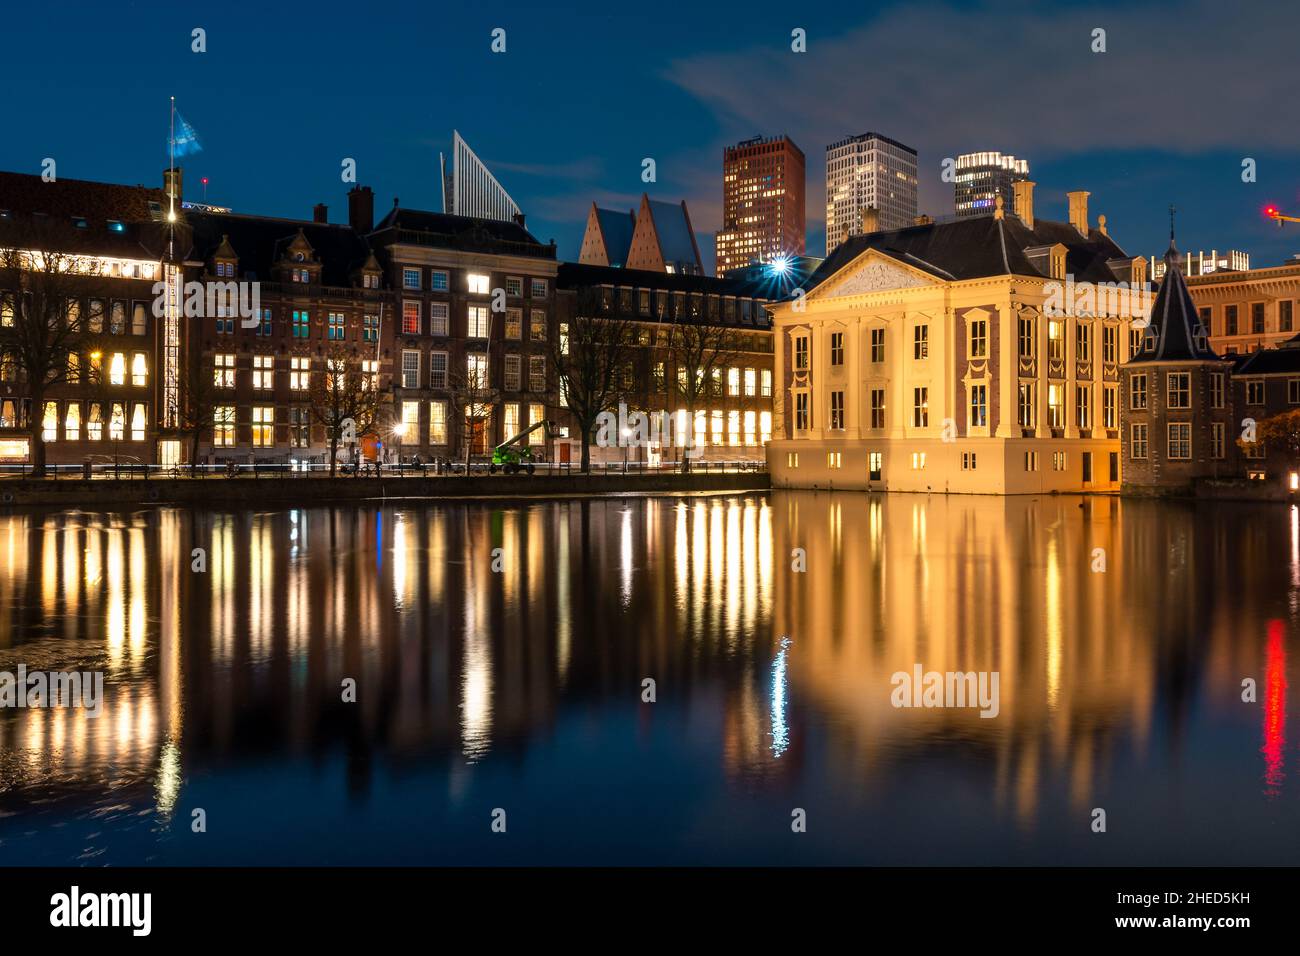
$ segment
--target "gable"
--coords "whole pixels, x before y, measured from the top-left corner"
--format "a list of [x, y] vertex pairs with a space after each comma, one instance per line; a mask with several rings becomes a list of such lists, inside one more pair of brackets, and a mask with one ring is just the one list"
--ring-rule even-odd
[[838, 298], [875, 292], [937, 285], [941, 281], [921, 271], [904, 265], [874, 249], [868, 249], [864, 254], [847, 265], [837, 274], [820, 283], [808, 298]]

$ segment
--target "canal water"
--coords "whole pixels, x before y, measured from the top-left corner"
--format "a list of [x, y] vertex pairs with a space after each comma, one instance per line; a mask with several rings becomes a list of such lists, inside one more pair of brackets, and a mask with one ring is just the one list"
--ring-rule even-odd
[[[84, 708], [0, 709], [0, 864], [1295, 864], [1300, 862], [1300, 728], [1289, 725], [1300, 597], [1300, 512], [1288, 505], [1215, 505], [1066, 497], [1016, 498], [775, 492], [731, 495], [459, 504], [410, 502], [264, 510], [14, 511], [0, 514], [0, 671], [101, 671], [105, 685], [97, 717]], [[969, 707], [895, 707], [897, 677], [921, 672], [998, 674], [996, 717]]]

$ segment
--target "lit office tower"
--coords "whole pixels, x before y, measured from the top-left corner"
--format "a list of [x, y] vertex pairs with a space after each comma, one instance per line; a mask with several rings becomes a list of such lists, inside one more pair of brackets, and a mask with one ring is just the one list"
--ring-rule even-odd
[[898, 229], [912, 225], [917, 215], [917, 154], [915, 150], [899, 142], [872, 132], [846, 138], [827, 147], [827, 165], [826, 250], [828, 256], [846, 237], [863, 233], [863, 213], [868, 209], [876, 209], [876, 228], [882, 231]]
[[955, 163], [955, 212], [958, 217], [965, 217], [992, 214], [995, 210], [995, 197], [1002, 194], [1005, 211], [1014, 210], [1013, 183], [1029, 179], [1029, 162], [993, 151], [964, 154], [957, 157]]
[[803, 152], [786, 136], [768, 138], [756, 137], [724, 149], [723, 225], [716, 238], [716, 271], [719, 276], [730, 269], [745, 266], [757, 260], [767, 261], [780, 256], [804, 255], [805, 251], [805, 158]]

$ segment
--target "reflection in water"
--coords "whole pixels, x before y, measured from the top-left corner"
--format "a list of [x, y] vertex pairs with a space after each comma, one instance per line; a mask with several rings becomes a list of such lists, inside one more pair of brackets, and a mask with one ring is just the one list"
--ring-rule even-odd
[[[769, 495], [536, 502], [511, 506], [412, 504], [257, 511], [24, 512], [0, 515], [0, 668], [104, 669], [104, 715], [28, 709], [0, 711], [0, 856], [19, 862], [481, 862], [483, 852], [468, 833], [482, 802], [551, 821], [515, 862], [1211, 862], [1295, 859], [1266, 834], [1295, 821], [1297, 795], [1285, 788], [1287, 647], [1300, 605], [1300, 510], [1054, 497], [1001, 498], [775, 492]], [[999, 671], [1000, 716], [982, 720], [974, 710], [892, 708], [890, 676], [919, 664], [929, 671]], [[1145, 835], [1143, 843], [1089, 843], [1078, 821], [1098, 804]], [[186, 841], [190, 807], [238, 816], [238, 835], [217, 847]], [[805, 806], [816, 823], [795, 850], [781, 836], [791, 806]], [[1259, 703], [1241, 702], [1245, 677], [1259, 681]], [[656, 680], [657, 703], [640, 702], [644, 678]], [[342, 700], [345, 680], [356, 680], [356, 703]], [[1197, 841], [1207, 827], [1224, 839]]]

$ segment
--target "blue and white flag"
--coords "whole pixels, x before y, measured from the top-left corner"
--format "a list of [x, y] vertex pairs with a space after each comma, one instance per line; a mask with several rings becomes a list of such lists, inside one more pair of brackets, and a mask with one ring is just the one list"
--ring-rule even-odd
[[174, 147], [174, 155], [178, 158], [199, 152], [202, 148], [194, 129], [177, 111], [175, 115], [176, 123], [174, 137], [169, 146]]

